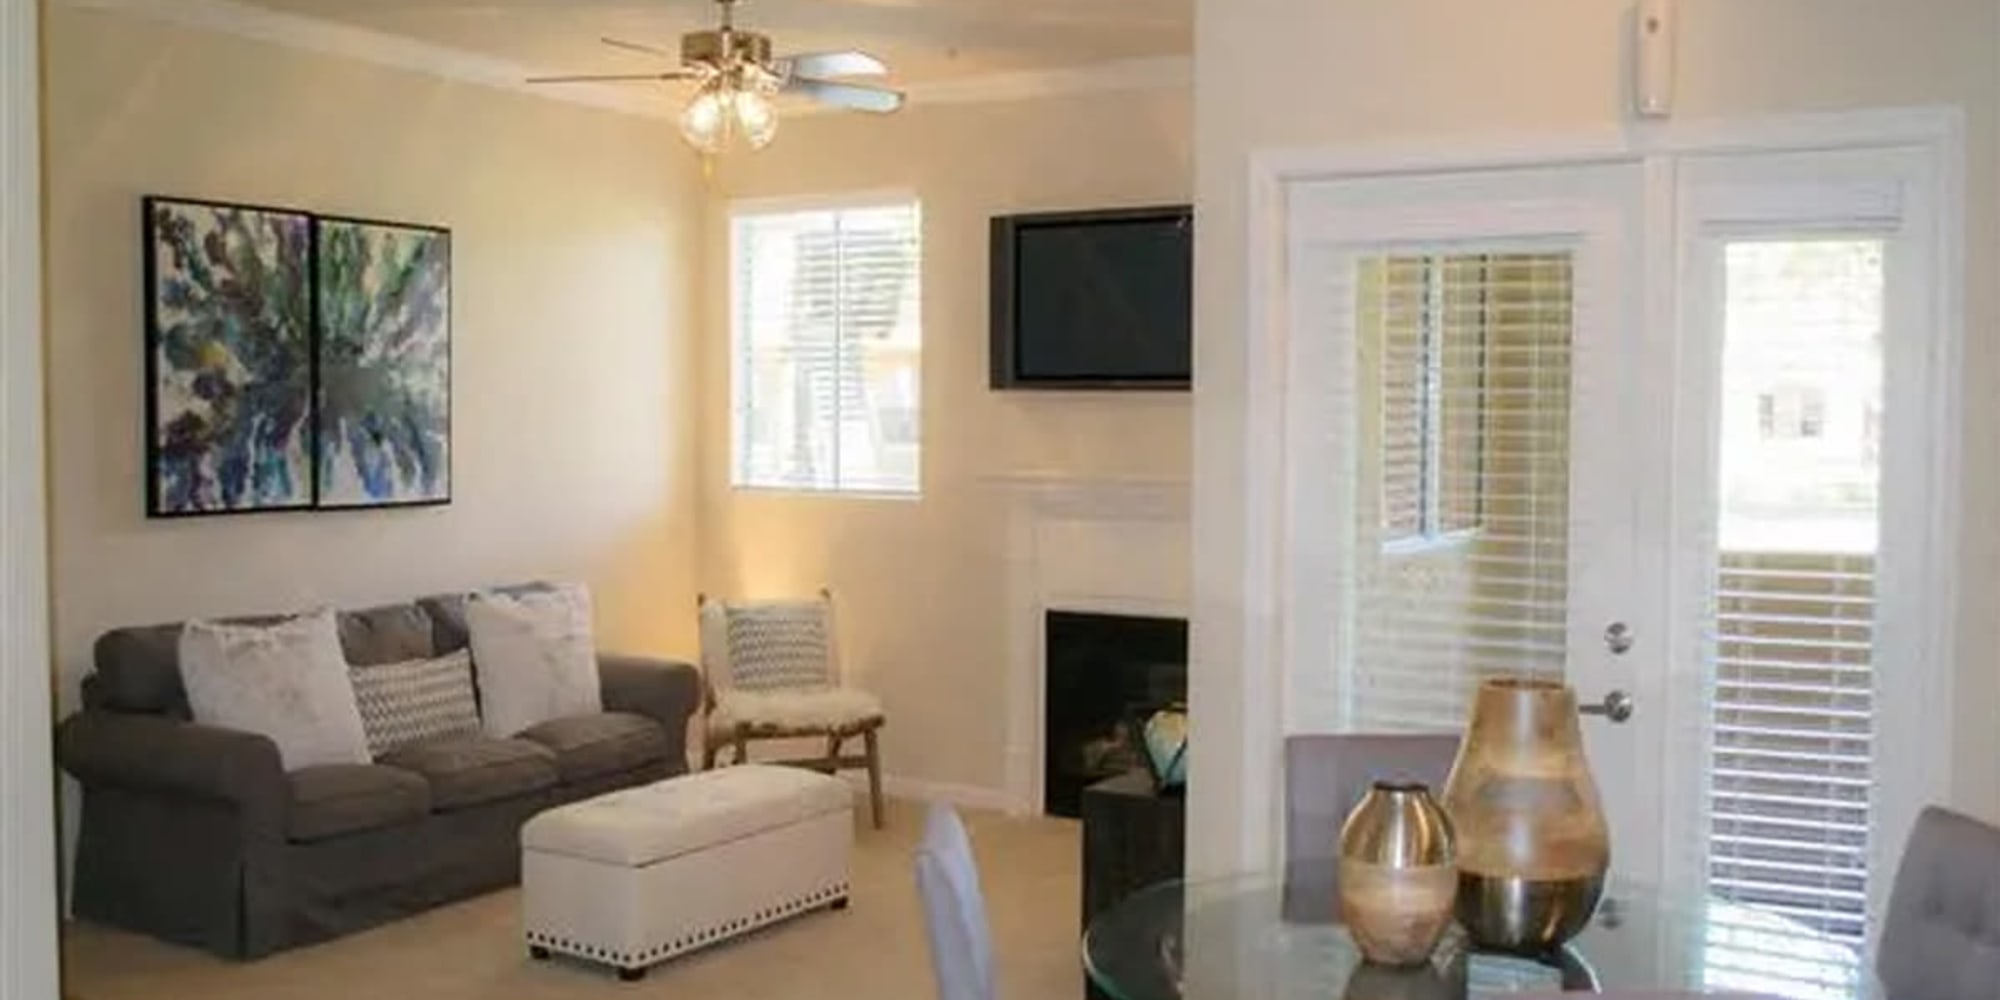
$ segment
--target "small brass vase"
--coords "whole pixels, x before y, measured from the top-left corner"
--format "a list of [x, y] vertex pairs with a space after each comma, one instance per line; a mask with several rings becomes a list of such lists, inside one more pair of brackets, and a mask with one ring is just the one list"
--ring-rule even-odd
[[1444, 804], [1460, 837], [1457, 917], [1475, 948], [1523, 954], [1546, 954], [1585, 929], [1601, 898], [1610, 855], [1608, 828], [1584, 752], [1575, 693], [1565, 685], [1541, 679], [1489, 679], [1478, 690], [1466, 733], [1446, 787]]
[[1370, 963], [1401, 967], [1420, 965], [1430, 957], [1451, 921], [1458, 886], [1455, 836], [1451, 821], [1423, 784], [1377, 782], [1346, 819], [1340, 838], [1338, 896], [1339, 912], [1363, 957]]

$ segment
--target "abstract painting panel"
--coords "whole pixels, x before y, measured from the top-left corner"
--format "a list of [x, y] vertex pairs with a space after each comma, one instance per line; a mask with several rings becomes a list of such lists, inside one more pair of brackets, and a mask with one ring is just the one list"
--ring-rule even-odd
[[316, 221], [319, 391], [318, 436], [318, 504], [322, 509], [443, 504], [450, 499], [450, 343], [451, 261], [449, 232], [438, 229], [322, 217]]
[[183, 516], [306, 508], [313, 503], [311, 452], [312, 371], [310, 217], [302, 213], [235, 205], [151, 198], [144, 200], [148, 393], [147, 488], [150, 515]]

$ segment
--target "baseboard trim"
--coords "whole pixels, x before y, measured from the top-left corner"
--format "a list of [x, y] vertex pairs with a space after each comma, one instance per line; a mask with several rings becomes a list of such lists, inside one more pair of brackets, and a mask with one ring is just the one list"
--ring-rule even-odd
[[[883, 781], [884, 793], [888, 798], [929, 802], [939, 802], [965, 809], [1006, 812], [1013, 802], [1004, 790], [889, 775], [885, 775]], [[844, 772], [844, 776], [859, 790], [865, 791], [868, 782], [864, 772]]]

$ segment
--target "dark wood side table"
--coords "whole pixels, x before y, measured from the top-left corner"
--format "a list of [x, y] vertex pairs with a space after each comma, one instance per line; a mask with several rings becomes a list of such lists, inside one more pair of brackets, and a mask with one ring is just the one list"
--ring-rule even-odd
[[[1161, 795], [1155, 789], [1149, 773], [1134, 771], [1090, 785], [1082, 794], [1082, 928], [1087, 928], [1092, 918], [1143, 887], [1182, 876], [1185, 844], [1185, 800], [1181, 794]], [[1086, 982], [1086, 996], [1092, 1000], [1109, 1000], [1104, 994]]]

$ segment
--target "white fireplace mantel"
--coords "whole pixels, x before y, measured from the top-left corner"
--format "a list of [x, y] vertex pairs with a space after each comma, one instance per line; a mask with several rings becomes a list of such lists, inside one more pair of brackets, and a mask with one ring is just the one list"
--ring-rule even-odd
[[1006, 724], [1006, 794], [1012, 812], [1039, 815], [1042, 806], [1043, 760], [1045, 613], [1052, 609], [1187, 618], [1191, 599], [1189, 482], [1182, 480], [1031, 474], [987, 478], [988, 485], [1004, 494], [1007, 523], [1008, 706]]

